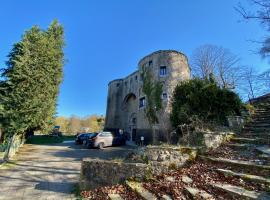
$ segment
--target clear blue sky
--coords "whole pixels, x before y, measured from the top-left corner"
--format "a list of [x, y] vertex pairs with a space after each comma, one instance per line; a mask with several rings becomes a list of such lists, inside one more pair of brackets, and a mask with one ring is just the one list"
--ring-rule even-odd
[[[269, 64], [252, 51], [259, 49], [259, 45], [248, 40], [261, 40], [266, 34], [261, 26], [254, 22], [239, 22], [240, 17], [233, 7], [237, 5], [238, 0], [206, 0], [202, 1], [194, 0], [75, 0], [8, 0], [0, 2], [0, 65], [3, 66], [7, 55], [11, 48], [13, 43], [19, 40], [23, 32], [33, 25], [38, 25], [45, 29], [53, 19], [58, 19], [65, 29], [65, 37], [66, 41], [65, 56], [68, 61], [64, 68], [64, 81], [62, 85], [58, 105], [58, 115], [68, 116], [72, 114], [83, 116], [94, 113], [105, 114], [106, 109], [107, 85], [110, 80], [123, 77], [136, 70], [139, 59], [153, 51], [164, 49], [174, 49], [179, 50], [190, 56], [195, 48], [204, 44], [220, 45], [231, 50], [242, 59], [242, 64], [255, 66], [260, 70], [266, 69]], [[246, 0], [241, 1], [246, 4]]]

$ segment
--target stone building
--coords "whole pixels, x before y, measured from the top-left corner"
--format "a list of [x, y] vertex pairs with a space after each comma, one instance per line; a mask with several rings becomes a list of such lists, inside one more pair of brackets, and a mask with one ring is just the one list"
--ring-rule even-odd
[[[116, 131], [120, 129], [124, 131], [129, 141], [139, 141], [141, 136], [143, 135], [146, 143], [151, 143], [153, 137], [152, 133], [154, 132], [155, 137], [160, 140], [166, 140], [166, 135], [171, 129], [169, 117], [170, 109], [170, 99], [173, 93], [174, 88], [179, 82], [190, 79], [190, 70], [187, 58], [183, 53], [173, 50], [161, 50], [152, 53], [141, 59], [138, 64], [138, 70], [124, 78], [111, 81], [108, 85], [108, 90], [107, 107], [105, 123], [105, 130]], [[145, 108], [147, 105], [147, 100], [142, 90], [143, 81], [142, 80], [142, 72], [143, 68], [147, 68], [151, 73], [153, 77], [153, 81], [157, 82], [158, 81], [162, 83], [163, 87], [163, 91], [161, 96], [162, 102], [162, 110], [158, 113], [159, 124], [155, 124], [152, 130], [150, 126], [145, 114]]]

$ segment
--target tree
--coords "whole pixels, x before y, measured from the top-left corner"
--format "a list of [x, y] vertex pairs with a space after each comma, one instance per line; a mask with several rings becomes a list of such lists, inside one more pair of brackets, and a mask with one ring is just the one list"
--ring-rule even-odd
[[243, 92], [243, 94], [247, 94], [247, 96], [243, 96], [243, 99], [247, 99], [249, 100], [261, 95], [266, 91], [266, 88], [264, 83], [262, 80], [261, 76], [258, 72], [254, 67], [246, 67], [240, 72], [241, 74], [241, 81], [240, 88]]
[[[249, 0], [249, 1], [256, 9], [256, 11], [254, 12], [248, 11], [240, 2], [235, 8], [238, 13], [243, 17], [243, 19], [249, 20], [251, 19], [253, 20], [257, 20], [267, 29], [265, 30], [270, 31], [270, 0]], [[262, 46], [259, 52], [264, 58], [267, 57], [269, 57], [270, 53], [270, 39], [267, 35], [262, 43]]]
[[266, 92], [270, 92], [270, 69], [265, 71], [259, 75], [259, 79], [263, 84], [265, 87]]
[[56, 117], [55, 121], [55, 125], [59, 125], [60, 126], [60, 130], [65, 133], [73, 133], [73, 134], [77, 132], [82, 131], [83, 128], [88, 129], [87, 131], [92, 132], [97, 132], [103, 130], [104, 124], [104, 120], [105, 120], [103, 116], [95, 115], [91, 115], [81, 118], [77, 116], [73, 115], [70, 117], [64, 117], [62, 116]]
[[53, 21], [47, 30], [42, 30], [37, 26], [33, 26], [30, 30], [26, 31], [19, 42], [15, 43], [8, 57], [8, 61], [6, 63], [7, 67], [3, 69], [2, 78], [0, 85], [0, 91], [1, 103], [3, 107], [3, 111], [1, 116], [1, 120], [6, 137], [10, 137], [15, 134], [21, 134], [32, 133], [37, 130], [46, 131], [51, 128], [54, 120], [54, 116], [56, 112], [56, 104], [59, 91], [59, 86], [62, 81], [63, 73], [64, 54], [63, 51], [64, 42], [63, 35], [64, 31], [62, 26], [57, 21]]
[[214, 45], [204, 45], [197, 48], [194, 52], [191, 58], [191, 66], [193, 74], [196, 77], [204, 78], [208, 78], [210, 74], [213, 74], [219, 85], [224, 88], [228, 88], [232, 89], [236, 87], [239, 78], [236, 73], [238, 69], [239, 58], [228, 50]]
[[67, 131], [70, 133], [75, 133], [79, 131], [80, 131], [81, 127], [81, 119], [78, 117], [74, 115], [72, 115], [69, 120]]
[[172, 99], [172, 110], [170, 118], [173, 126], [176, 128], [182, 124], [191, 124], [194, 118], [197, 118], [202, 121], [207, 123], [210, 122], [214, 122], [218, 124], [224, 124], [227, 116], [236, 114], [240, 115], [241, 101], [237, 94], [225, 88], [220, 88], [217, 84], [213, 78], [207, 78], [203, 79], [195, 78], [193, 79], [182, 83], [175, 88]]

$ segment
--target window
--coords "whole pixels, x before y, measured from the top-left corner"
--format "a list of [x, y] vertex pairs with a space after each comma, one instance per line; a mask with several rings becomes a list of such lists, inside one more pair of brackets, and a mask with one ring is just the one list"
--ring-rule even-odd
[[140, 108], [145, 106], [146, 101], [145, 97], [143, 97], [139, 99], [139, 106]]
[[135, 80], [137, 80], [137, 74], [135, 77]]
[[127, 81], [125, 81], [125, 86], [127, 86]]
[[162, 98], [163, 100], [167, 100], [168, 96], [167, 93], [162, 93]]
[[112, 137], [112, 133], [110, 132], [103, 132], [99, 135], [102, 137]]
[[167, 67], [165, 66], [161, 66], [160, 69], [160, 76], [164, 76], [167, 75]]
[[119, 87], [120, 85], [120, 83], [117, 83], [116, 86]]
[[154, 63], [153, 62], [151, 59], [148, 63], [149, 67], [150, 66]]

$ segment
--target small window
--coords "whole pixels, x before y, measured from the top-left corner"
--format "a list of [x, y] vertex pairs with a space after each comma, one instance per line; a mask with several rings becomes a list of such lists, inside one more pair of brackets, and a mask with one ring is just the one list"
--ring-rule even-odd
[[167, 100], [168, 96], [167, 93], [162, 93], [162, 98], [163, 100]]
[[167, 67], [165, 66], [161, 66], [160, 69], [160, 76], [164, 76], [167, 75]]
[[125, 86], [127, 86], [127, 81], [125, 81]]
[[145, 97], [143, 97], [139, 99], [139, 106], [140, 108], [145, 106], [146, 101]]
[[138, 78], [136, 74], [135, 79], [136, 81]]
[[120, 85], [120, 83], [117, 83], [116, 86], [119, 87]]
[[151, 59], [148, 63], [149, 67], [150, 66], [154, 63], [153, 62]]

